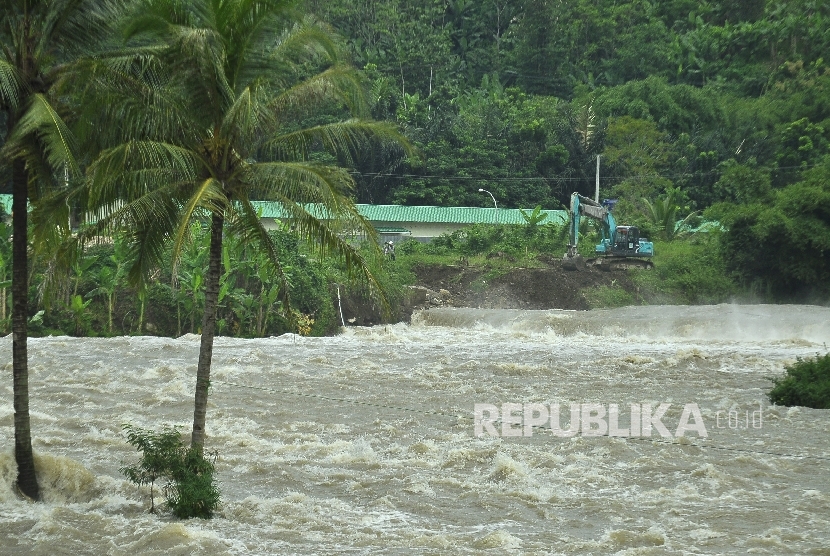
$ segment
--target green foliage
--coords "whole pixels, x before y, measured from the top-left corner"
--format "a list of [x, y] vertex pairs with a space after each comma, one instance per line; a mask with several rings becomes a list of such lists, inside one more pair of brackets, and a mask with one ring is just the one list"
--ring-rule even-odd
[[730, 300], [738, 292], [726, 269], [726, 264], [718, 247], [718, 239], [710, 234], [699, 234], [688, 240], [671, 242], [655, 241], [654, 269], [650, 270], [633, 270], [632, 276], [643, 298], [650, 303], [694, 304], [722, 303]]
[[[575, 0], [567, 3], [376, 0], [372, 2], [307, 0], [303, 6], [339, 31], [350, 58], [363, 68], [363, 84], [356, 72], [344, 72], [332, 57], [290, 56], [282, 76], [306, 78], [325, 68], [352, 92], [320, 101], [321, 110], [291, 112], [287, 131], [340, 122], [361, 91], [367, 95], [364, 114], [399, 122], [425, 155], [422, 165], [409, 164], [401, 150], [378, 147], [336, 156], [320, 149], [322, 139], [308, 140], [307, 161], [336, 163], [349, 168], [357, 183], [350, 193], [358, 202], [492, 206], [479, 187], [493, 192], [501, 207], [556, 207], [575, 190], [593, 195], [596, 154], [601, 154], [601, 195], [619, 199], [615, 214], [621, 223], [638, 225], [650, 237], [671, 237], [674, 230], [652, 214], [675, 187], [684, 191], [681, 215], [722, 202], [735, 204], [722, 213], [730, 227], [722, 252], [732, 274], [744, 287], [777, 295], [826, 295], [824, 221], [821, 206], [807, 207], [808, 190], [789, 191], [787, 186], [802, 183], [822, 166], [830, 138], [830, 67], [822, 58], [830, 48], [830, 7], [810, 1], [790, 3], [671, 0], [660, 2]], [[74, 294], [90, 301], [82, 334], [148, 332], [175, 335], [200, 331], [208, 238], [200, 224], [176, 268], [143, 266], [160, 285], [149, 288], [141, 304], [125, 276], [137, 253], [111, 253], [118, 261], [97, 257], [89, 269], [79, 260], [68, 283], [46, 307], [40, 295], [50, 290], [50, 266], [33, 261], [30, 316], [40, 309], [47, 311], [33, 333], [75, 333]], [[208, 97], [243, 106], [245, 83], [214, 93], [182, 94], [185, 87], [196, 90], [197, 79], [184, 80], [186, 63], [174, 80], [153, 64], [144, 66], [149, 83], [117, 65], [98, 67], [102, 82], [135, 84], [89, 106], [72, 93], [72, 85], [84, 79], [42, 80], [50, 89], [45, 96], [76, 135], [85, 160], [72, 160], [72, 172], [83, 167], [113, 137], [103, 132], [137, 125], [136, 139], [156, 140], [167, 130], [185, 148], [184, 124], [208, 130], [219, 106]], [[302, 246], [304, 257], [288, 254], [284, 284], [258, 277], [259, 256], [237, 243], [224, 251], [217, 328], [222, 335], [261, 336], [294, 329], [280, 302], [287, 290], [292, 305], [314, 320], [314, 334], [331, 329], [335, 322], [329, 282], [346, 280]], [[555, 237], [528, 225], [525, 239], [511, 229], [472, 230], [411, 247], [421, 257], [449, 257], [456, 262], [496, 252], [508, 253], [522, 264], [533, 264], [530, 253], [562, 251]], [[39, 124], [49, 112], [44, 104], [18, 102], [39, 87], [24, 88], [13, 73], [0, 68], [0, 141], [6, 141], [13, 109], [31, 111], [24, 128], [41, 138], [20, 148], [52, 143], [52, 159], [65, 149], [53, 141], [58, 135]], [[246, 165], [273, 155], [248, 128], [272, 120], [241, 109], [225, 121], [246, 144], [234, 147]], [[179, 162], [175, 175], [190, 180], [194, 163], [176, 150], [146, 155], [128, 161], [135, 181], [119, 181], [119, 187], [143, 190], [154, 155]], [[147, 128], [161, 112], [149, 109], [134, 97], [175, 99], [175, 106], [196, 110], [178, 124], [164, 116], [158, 129]], [[108, 1], [86, 15], [101, 19], [92, 34], [67, 37], [81, 46], [106, 35], [118, 18], [107, 16], [128, 4]], [[9, 244], [0, 238], [0, 323], [8, 323]], [[63, 183], [63, 166], [50, 173], [48, 160], [29, 166], [50, 183]], [[13, 35], [17, 4], [9, 4], [3, 28]], [[35, 61], [48, 68], [59, 62], [46, 47]], [[67, 219], [65, 202], [41, 231]], [[182, 19], [182, 31], [201, 16], [193, 12]], [[302, 24], [297, 28], [316, 36], [321, 29]], [[11, 63], [12, 47], [0, 55], [0, 63]], [[120, 126], [100, 125], [104, 118], [116, 116]], [[166, 219], [161, 208], [147, 206], [143, 210]], [[579, 246], [591, 255], [593, 241], [587, 237]], [[0, 175], [8, 183], [12, 172], [4, 163]], [[33, 14], [52, 8], [33, 4]]]
[[82, 295], [72, 295], [70, 309], [72, 311], [75, 321], [75, 336], [83, 336], [86, 328], [88, 326], [89, 316], [87, 312], [87, 308], [93, 300], [84, 301]]
[[456, 250], [461, 254], [469, 256], [500, 252], [509, 254], [515, 257], [523, 257], [530, 254], [545, 253], [561, 255], [567, 250], [567, 239], [563, 233], [563, 226], [553, 224], [537, 225], [531, 227], [527, 225], [492, 225], [478, 224], [467, 227], [463, 232], [458, 232], [442, 237], [438, 244]]
[[531, 214], [527, 214], [524, 210], [521, 210], [521, 215], [527, 224], [526, 230], [531, 230], [535, 229], [535, 226], [541, 223], [548, 217], [548, 213], [540, 214], [542, 209], [541, 205], [537, 205], [533, 210]]
[[743, 204], [748, 204], [765, 201], [769, 198], [771, 191], [771, 182], [769, 170], [738, 163], [733, 158], [720, 164], [720, 177], [713, 187], [715, 200]]
[[609, 286], [604, 285], [591, 288], [583, 289], [581, 293], [587, 302], [590, 308], [594, 309], [605, 308], [613, 308], [626, 306], [635, 304], [635, 300], [634, 296], [619, 286]]
[[[407, 286], [415, 283], [415, 278], [410, 269], [410, 265], [404, 260], [428, 245], [409, 240], [398, 243], [396, 247], [396, 260], [372, 255], [373, 247], [365, 242], [359, 248], [365, 255], [372, 272], [385, 291], [388, 305], [379, 303], [373, 291], [374, 285], [349, 272], [348, 268], [338, 261], [321, 261], [322, 269], [325, 274], [329, 294], [327, 299], [331, 300], [336, 295], [335, 284], [339, 284], [341, 288], [341, 295], [348, 295], [359, 301], [362, 306], [371, 307], [376, 322], [397, 322], [400, 316], [397, 312], [407, 295]], [[333, 332], [340, 325], [339, 316], [335, 317], [333, 306], [331, 317], [319, 325], [315, 322], [314, 332], [318, 334]]]
[[775, 404], [787, 406], [800, 406], [818, 409], [830, 409], [830, 353], [823, 356], [818, 355], [814, 358], [808, 359], [798, 358], [797, 362], [785, 368], [786, 372], [783, 377], [772, 379], [774, 386], [768, 394], [770, 401]]
[[689, 213], [683, 220], [678, 222], [678, 214], [682, 209], [679, 203], [683, 193], [677, 189], [670, 189], [663, 197], [662, 199], [658, 199], [653, 203], [644, 198], [642, 200], [647, 210], [647, 215], [653, 225], [653, 229], [659, 234], [661, 238], [670, 241], [685, 233], [688, 228], [689, 221], [696, 216], [696, 212]]
[[375, 157], [371, 164], [359, 164], [358, 197], [361, 202], [467, 206], [487, 205], [476, 193], [479, 186], [494, 192], [501, 207], [556, 206], [575, 190], [589, 195], [593, 188], [593, 160], [603, 155], [602, 195], [619, 198], [618, 211], [630, 218], [641, 210], [641, 198], [653, 199], [673, 186], [686, 191], [693, 211], [720, 201], [747, 203], [762, 200], [768, 189], [797, 182], [802, 171], [826, 154], [830, 97], [830, 69], [822, 58], [830, 48], [830, 9], [822, 4], [669, 0], [664, 2], [578, 0], [556, 4], [540, 0], [494, 3], [381, 0], [372, 3], [310, 0], [306, 3], [342, 32], [357, 59], [371, 62], [369, 74], [384, 114], [397, 114], [425, 155], [425, 165], [415, 170], [389, 157]]
[[722, 248], [728, 267], [744, 286], [763, 292], [767, 291], [780, 300], [809, 300], [816, 296], [826, 296], [830, 291], [830, 192], [827, 179], [830, 171], [830, 156], [823, 164], [804, 174], [806, 179], [775, 192], [772, 204], [735, 206], [728, 210], [721, 208], [728, 231], [723, 236]]
[[214, 481], [214, 470], [215, 452], [210, 460], [198, 449], [185, 447], [178, 428], [165, 427], [159, 432], [139, 428], [132, 425], [123, 425], [127, 435], [127, 441], [143, 454], [135, 465], [122, 467], [120, 471], [129, 480], [138, 486], [149, 485], [151, 489], [151, 513], [155, 513], [154, 494], [155, 481], [166, 480], [163, 490], [167, 506], [175, 516], [184, 519], [195, 517], [206, 519], [212, 517], [220, 502], [220, 493]]

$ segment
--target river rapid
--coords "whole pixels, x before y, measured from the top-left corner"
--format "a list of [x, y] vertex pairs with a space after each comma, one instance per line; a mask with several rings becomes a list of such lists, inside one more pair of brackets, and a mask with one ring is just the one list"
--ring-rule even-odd
[[[207, 447], [219, 450], [217, 470], [223, 501], [216, 519], [179, 521], [166, 514], [150, 515], [148, 489], [132, 486], [118, 469], [139, 459], [120, 428], [126, 423], [150, 429], [169, 423], [190, 430], [199, 336], [29, 339], [32, 433], [44, 503], [30, 504], [14, 496], [11, 336], [0, 339], [0, 357], [7, 371], [0, 392], [0, 554], [404, 554], [830, 554], [830, 410], [770, 406], [766, 396], [772, 378], [797, 359], [826, 353], [830, 335], [830, 309], [812, 306], [639, 306], [590, 312], [445, 309], [416, 313], [412, 324], [346, 329], [340, 336], [323, 338], [216, 339], [207, 421]], [[506, 403], [549, 411], [559, 403], [561, 428], [567, 430], [572, 407], [594, 424], [569, 437], [555, 435], [548, 422], [528, 429], [532, 436], [504, 436], [523, 432], [521, 411], [480, 423], [483, 436], [475, 436], [475, 404], [502, 411]], [[620, 409], [618, 428], [629, 437], [591, 436], [609, 420], [612, 408]], [[685, 420], [699, 428], [676, 435], [685, 407], [697, 407], [705, 438], [693, 411]], [[632, 417], [631, 406], [653, 417], [661, 404], [669, 404], [661, 418], [668, 436], [651, 419]]]

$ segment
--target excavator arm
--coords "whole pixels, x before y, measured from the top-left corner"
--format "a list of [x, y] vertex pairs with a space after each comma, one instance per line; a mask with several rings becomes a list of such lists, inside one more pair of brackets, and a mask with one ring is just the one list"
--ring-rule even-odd
[[[653, 243], [639, 237], [639, 229], [633, 226], [618, 226], [609, 209], [593, 200], [574, 192], [571, 197], [569, 229], [569, 245], [563, 260], [563, 268], [580, 270], [587, 266], [601, 265], [602, 269], [652, 268], [653, 264], [649, 259], [653, 254]], [[582, 216], [601, 222], [602, 242], [595, 247], [595, 253], [604, 257], [584, 260], [578, 252], [579, 227]]]

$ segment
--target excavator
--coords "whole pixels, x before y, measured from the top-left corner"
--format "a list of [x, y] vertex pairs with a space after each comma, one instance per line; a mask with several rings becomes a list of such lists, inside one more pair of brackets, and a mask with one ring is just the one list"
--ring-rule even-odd
[[[571, 197], [568, 249], [563, 259], [563, 268], [571, 270], [582, 270], [589, 266], [596, 266], [602, 270], [621, 270], [633, 268], [648, 269], [654, 268], [650, 258], [654, 255], [653, 243], [641, 237], [639, 229], [634, 226], [625, 226], [617, 224], [609, 208], [591, 199], [574, 192]], [[602, 241], [595, 248], [596, 258], [584, 259], [578, 252], [577, 248], [580, 220], [583, 216], [599, 221], [601, 225]]]

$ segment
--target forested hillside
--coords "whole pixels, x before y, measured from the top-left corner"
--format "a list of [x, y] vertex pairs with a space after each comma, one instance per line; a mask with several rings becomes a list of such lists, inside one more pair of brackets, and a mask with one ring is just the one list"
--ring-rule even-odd
[[308, 10], [333, 26], [345, 40], [354, 64], [364, 69], [371, 88], [374, 117], [397, 120], [423, 152], [423, 164], [414, 165], [381, 155], [357, 163], [359, 202], [488, 206], [492, 200], [477, 189], [491, 190], [501, 206], [558, 208], [574, 190], [593, 196], [597, 155], [601, 155], [601, 197], [620, 199], [616, 213], [629, 223], [645, 223], [649, 213], [643, 199], [676, 201], [678, 218], [696, 210], [727, 225], [731, 231], [722, 244], [724, 256], [741, 282], [757, 284], [772, 294], [808, 290], [830, 279], [830, 65], [821, 57], [830, 51], [830, 4], [811, 0], [568, 0], [307, 0]]
[[593, 192], [596, 155], [602, 154], [602, 194], [637, 202], [678, 186], [688, 197], [689, 207], [701, 209], [719, 201], [748, 202], [765, 199], [774, 190], [801, 180], [801, 171], [821, 164], [828, 151], [830, 71], [821, 54], [830, 52], [830, 5], [817, 1], [579, 0], [564, 2], [545, 0], [308, 0], [307, 9], [332, 25], [348, 44], [354, 65], [364, 68], [371, 82], [374, 116], [398, 120], [418, 143], [425, 156], [425, 165], [413, 167], [382, 158], [360, 162], [360, 202], [487, 206], [490, 200], [477, 189], [489, 189], [504, 206], [556, 206], [574, 190]]

